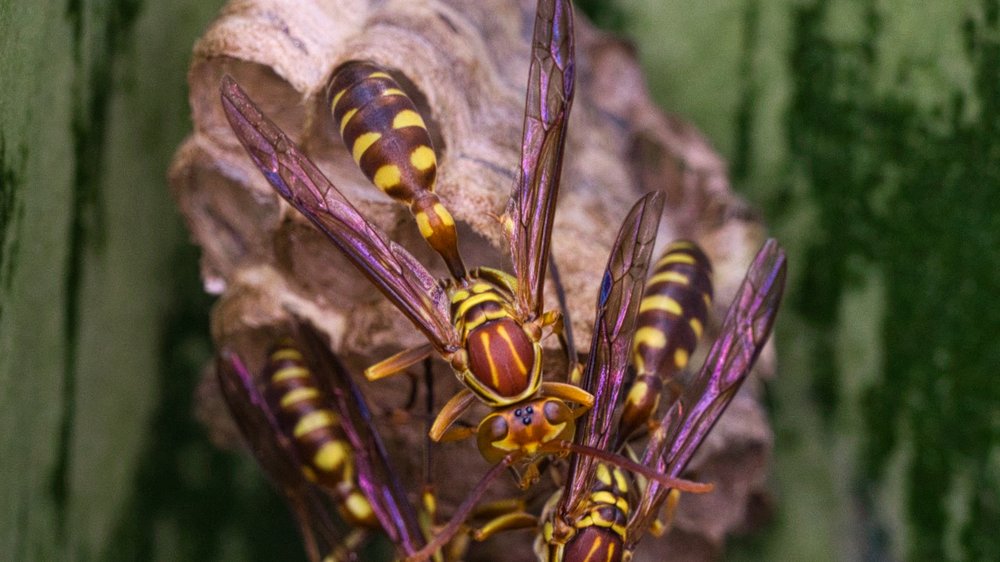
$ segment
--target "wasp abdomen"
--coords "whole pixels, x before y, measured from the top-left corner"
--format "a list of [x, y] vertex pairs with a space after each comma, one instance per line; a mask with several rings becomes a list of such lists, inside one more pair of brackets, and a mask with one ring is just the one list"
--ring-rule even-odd
[[671, 381], [687, 364], [703, 332], [713, 292], [711, 281], [712, 268], [707, 256], [694, 242], [676, 241], [668, 246], [648, 279], [640, 306], [633, 346], [633, 362], [636, 372], [636, 379], [628, 395], [622, 417], [622, 429], [620, 433], [623, 439], [639, 428], [655, 412], [663, 386]]
[[395, 199], [409, 206], [418, 224], [421, 234], [445, 260], [452, 274], [459, 278], [464, 277], [465, 271], [458, 252], [454, 219], [434, 192], [437, 159], [429, 133], [422, 117], [411, 99], [386, 70], [370, 62], [352, 61], [340, 67], [333, 76], [328, 89], [330, 108], [345, 144], [364, 173], [374, 185]]
[[314, 375], [299, 351], [288, 342], [281, 342], [270, 354], [265, 375], [267, 382], [267, 397], [286, 435], [290, 436], [303, 463], [302, 469], [306, 478], [329, 491], [338, 498], [340, 511], [350, 523], [374, 527], [378, 524], [368, 500], [357, 487], [352, 449], [345, 437], [337, 414], [326, 405]]

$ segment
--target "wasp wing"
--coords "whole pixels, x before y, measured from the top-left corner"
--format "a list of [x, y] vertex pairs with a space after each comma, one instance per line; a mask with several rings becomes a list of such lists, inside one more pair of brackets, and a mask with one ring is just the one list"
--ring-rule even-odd
[[[727, 313], [718, 338], [708, 353], [705, 364], [664, 416], [647, 445], [642, 463], [670, 476], [679, 476], [749, 374], [759, 354], [769, 337], [782, 297], [787, 269], [785, 252], [775, 240], [769, 239], [755, 257]], [[635, 520], [629, 524], [628, 539], [633, 545], [656, 516], [670, 489], [651, 480], [637, 508]]]
[[217, 359], [216, 372], [221, 390], [230, 412], [252, 453], [269, 478], [285, 497], [299, 525], [307, 553], [313, 562], [318, 562], [333, 552], [340, 545], [347, 534], [331, 511], [322, 495], [305, 477], [302, 471], [303, 464], [292, 443], [283, 432], [251, 375], [237, 355], [224, 350]]
[[278, 193], [317, 227], [385, 294], [387, 298], [417, 326], [440, 352], [453, 351], [458, 345], [458, 335], [450, 320], [447, 295], [435, 278], [407, 251], [387, 238], [382, 231], [363, 217], [284, 132], [265, 116], [231, 77], [224, 76], [221, 87], [222, 105], [233, 130], [256, 165]]
[[[659, 191], [648, 194], [638, 201], [625, 220], [612, 249], [602, 282], [597, 304], [597, 311], [589, 357], [583, 374], [583, 388], [594, 395], [595, 403], [592, 409], [577, 423], [577, 442], [605, 451], [611, 442], [612, 434], [617, 425], [612, 423], [613, 412], [618, 403], [629, 361], [637, 314], [662, 212], [664, 197]], [[591, 490], [594, 464], [602, 462], [589, 456], [574, 454], [571, 458], [561, 513], [567, 513], [575, 507], [575, 503], [587, 496]]]
[[332, 404], [340, 415], [341, 426], [354, 452], [358, 483], [368, 499], [383, 529], [392, 541], [408, 555], [423, 547], [424, 539], [413, 506], [408, 500], [404, 489], [390, 463], [385, 445], [376, 429], [375, 422], [362, 393], [347, 370], [331, 351], [326, 341], [311, 325], [300, 323], [298, 330], [298, 340], [304, 345], [308, 355], [315, 363], [314, 367], [317, 373], [327, 375], [317, 377], [320, 387], [332, 400]]
[[548, 2], [538, 2], [527, 91], [520, 164], [518, 179], [505, 212], [514, 270], [518, 280], [517, 303], [520, 313], [542, 313], [544, 277], [562, 165], [566, 128], [574, 89], [574, 46], [571, 2], [564, 0], [555, 0]]

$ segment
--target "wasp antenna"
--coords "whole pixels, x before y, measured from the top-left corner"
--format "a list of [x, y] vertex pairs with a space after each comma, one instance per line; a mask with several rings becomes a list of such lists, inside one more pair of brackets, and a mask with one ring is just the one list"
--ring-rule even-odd
[[617, 466], [646, 478], [657, 482], [666, 487], [684, 492], [701, 494], [710, 492], [714, 489], [714, 485], [709, 483], [702, 483], [670, 476], [656, 471], [644, 465], [640, 464], [618, 454], [612, 453], [599, 449], [566, 441], [555, 442], [556, 447], [579, 454], [586, 455]]

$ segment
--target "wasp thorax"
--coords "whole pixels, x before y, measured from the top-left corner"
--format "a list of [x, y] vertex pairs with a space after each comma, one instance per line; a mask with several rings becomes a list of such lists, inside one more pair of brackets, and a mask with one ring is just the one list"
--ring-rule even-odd
[[607, 528], [602, 526], [592, 525], [580, 530], [566, 546], [563, 551], [563, 560], [582, 561], [618, 562], [625, 560], [624, 544], [621, 537]]
[[469, 369], [476, 381], [490, 393], [503, 397], [515, 397], [523, 395], [537, 385], [537, 372], [539, 368], [539, 349], [534, 342], [521, 328], [517, 322], [508, 317], [487, 322], [473, 329], [468, 335], [466, 349], [468, 353]]

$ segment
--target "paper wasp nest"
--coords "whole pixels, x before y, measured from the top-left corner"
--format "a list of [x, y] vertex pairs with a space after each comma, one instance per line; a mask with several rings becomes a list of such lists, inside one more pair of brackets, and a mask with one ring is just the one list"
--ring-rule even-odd
[[[488, 265], [511, 270], [498, 220], [513, 186], [519, 154], [534, 2], [501, 0], [292, 2], [285, 0], [233, 0], [196, 45], [189, 76], [194, 132], [177, 151], [170, 173], [173, 192], [202, 255], [204, 288], [221, 297], [212, 315], [215, 343], [231, 346], [259, 370], [269, 339], [292, 312], [306, 318], [328, 334], [335, 348], [358, 375], [365, 366], [422, 340], [422, 336], [324, 237], [276, 195], [238, 143], [223, 114], [219, 99], [220, 78], [230, 73], [271, 118], [293, 137], [356, 207], [440, 276], [447, 275], [440, 259], [424, 244], [407, 210], [370, 185], [343, 146], [322, 95], [332, 71], [346, 60], [369, 59], [390, 69], [422, 110], [439, 152], [437, 191], [459, 223], [461, 249], [469, 266]], [[577, 91], [570, 120], [563, 174], [551, 250], [561, 274], [577, 349], [582, 355], [589, 347], [597, 291], [612, 242], [629, 207], [645, 190], [658, 189], [668, 194], [659, 243], [683, 236], [698, 240], [713, 261], [716, 297], [706, 338], [691, 365], [697, 367], [764, 233], [754, 212], [730, 190], [724, 162], [693, 127], [653, 106], [633, 53], [626, 44], [595, 29], [576, 14]], [[684, 498], [667, 543], [678, 560], [703, 560], [718, 554], [726, 532], [752, 527], [768, 497], [765, 482], [773, 438], [753, 378], [723, 417], [692, 464], [694, 477], [717, 484], [712, 494]], [[432, 447], [444, 505], [454, 505], [487, 468], [470, 441]], [[410, 450], [412, 454], [393, 459], [405, 474], [421, 475], [425, 411], [417, 405], [408, 421], [387, 421], [381, 429], [392, 450]], [[406, 376], [363, 386], [376, 411], [400, 409], [411, 386]], [[446, 365], [436, 362], [436, 410], [458, 386]], [[773, 351], [766, 349], [757, 372], [771, 374]], [[559, 306], [549, 283], [547, 309]]]

